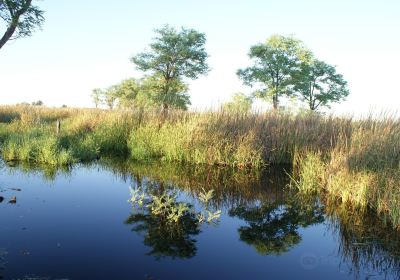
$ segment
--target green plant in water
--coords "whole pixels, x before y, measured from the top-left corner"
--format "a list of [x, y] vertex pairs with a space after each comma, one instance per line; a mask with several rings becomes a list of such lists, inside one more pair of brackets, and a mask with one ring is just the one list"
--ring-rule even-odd
[[206, 205], [208, 205], [209, 201], [213, 198], [214, 194], [214, 190], [212, 190], [206, 191], [203, 187], [201, 191], [199, 194], [199, 200], [203, 202]]
[[210, 210], [208, 206], [209, 202], [213, 197], [213, 189], [207, 192], [203, 190], [198, 199], [205, 205], [203, 210], [202, 208], [197, 214], [190, 203], [178, 202], [176, 193], [169, 193], [165, 191], [161, 194], [156, 195], [154, 194], [147, 194], [139, 188], [134, 188], [130, 187], [131, 196], [128, 202], [145, 210], [148, 209], [151, 214], [165, 220], [169, 223], [180, 223], [184, 217], [191, 214], [195, 214], [197, 224], [201, 224], [205, 222], [210, 224], [218, 221], [221, 215], [220, 209], [214, 212]]

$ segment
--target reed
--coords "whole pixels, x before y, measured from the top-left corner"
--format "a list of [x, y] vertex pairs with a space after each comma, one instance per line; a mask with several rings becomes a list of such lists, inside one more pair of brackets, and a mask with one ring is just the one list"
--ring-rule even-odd
[[[233, 113], [222, 110], [215, 112], [190, 112], [174, 111], [164, 114], [154, 111], [134, 110], [130, 111], [62, 108], [58, 109], [33, 106], [0, 106], [0, 131], [1, 153], [5, 160], [16, 160], [55, 165], [68, 165], [75, 162], [86, 161], [111, 156], [128, 157], [137, 161], [158, 161], [217, 166], [224, 166], [237, 169], [258, 169], [273, 164], [291, 164], [293, 168], [293, 185], [303, 193], [319, 193], [350, 207], [362, 209], [371, 208], [386, 217], [396, 227], [400, 226], [400, 191], [398, 187], [400, 176], [400, 119], [389, 115], [361, 119], [343, 118], [310, 113], [291, 114], [290, 112], [242, 113]], [[61, 131], [57, 135], [55, 125], [56, 120], [61, 120]]]

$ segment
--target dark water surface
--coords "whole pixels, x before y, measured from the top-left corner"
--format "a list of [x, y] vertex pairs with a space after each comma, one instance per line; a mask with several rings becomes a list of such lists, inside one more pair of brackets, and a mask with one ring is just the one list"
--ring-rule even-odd
[[[0, 279], [326, 279], [400, 279], [400, 234], [386, 226], [380, 219], [367, 213], [351, 213], [333, 205], [324, 205], [316, 198], [305, 198], [293, 193], [286, 188], [288, 180], [282, 168], [266, 173], [236, 172], [220, 169], [153, 164], [143, 165], [108, 160], [98, 164], [76, 166], [69, 170], [55, 170], [37, 167], [1, 165], [0, 182], [0, 237]], [[136, 211], [128, 201], [130, 197], [129, 186], [155, 191], [164, 190], [177, 190], [179, 200], [199, 207], [198, 195], [202, 188], [215, 190], [215, 195], [210, 204], [213, 210], [221, 210], [222, 214], [217, 224], [203, 224], [197, 227], [179, 226], [173, 229], [166, 227], [155, 218]], [[8, 203], [16, 195], [16, 204]]]

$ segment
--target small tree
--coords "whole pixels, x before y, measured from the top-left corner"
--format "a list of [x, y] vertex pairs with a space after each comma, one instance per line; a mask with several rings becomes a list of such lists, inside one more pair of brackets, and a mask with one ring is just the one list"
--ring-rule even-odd
[[32, 4], [32, 0], [0, 0], [0, 17], [6, 25], [4, 34], [0, 39], [0, 49], [5, 45], [7, 41], [12, 40], [19, 38], [31, 36], [36, 27], [40, 27], [44, 21], [43, 13], [45, 13], [37, 7]]
[[42, 106], [44, 104], [43, 101], [39, 100], [31, 103], [33, 104], [31, 105], [36, 106]]
[[310, 110], [315, 111], [321, 106], [329, 107], [329, 103], [339, 102], [347, 97], [349, 94], [347, 87], [347, 82], [344, 80], [342, 75], [337, 73], [335, 67], [328, 64], [322, 61], [317, 60], [313, 60], [309, 62], [304, 62], [301, 64], [300, 71], [294, 74], [294, 90], [300, 97], [304, 101], [308, 104]]
[[272, 99], [274, 109], [278, 109], [279, 97], [283, 95], [289, 96], [293, 93], [291, 89], [293, 73], [299, 69], [300, 62], [311, 56], [311, 52], [305, 48], [301, 41], [290, 37], [286, 37], [278, 35], [273, 35], [265, 43], [252, 46], [249, 53], [249, 57], [254, 60], [254, 65], [247, 68], [238, 70], [237, 75], [243, 80], [245, 85], [254, 86], [259, 85], [260, 89], [256, 91], [256, 96], [263, 99]]
[[223, 105], [223, 108], [228, 111], [233, 112], [241, 113], [245, 113], [249, 112], [252, 106], [253, 101], [252, 97], [250, 97], [244, 94], [239, 92], [234, 94], [231, 101], [228, 102]]
[[180, 32], [167, 25], [160, 29], [155, 30], [157, 36], [150, 45], [150, 51], [144, 52], [137, 55], [132, 58], [132, 62], [136, 65], [137, 69], [151, 74], [152, 78], [158, 85], [154, 88], [158, 90], [154, 94], [159, 95], [157, 99], [160, 104], [163, 111], [166, 111], [174, 103], [172, 103], [180, 93], [176, 90], [180, 90], [183, 83], [182, 79], [185, 78], [195, 79], [202, 75], [207, 73], [209, 69], [206, 63], [207, 54], [204, 46], [206, 41], [205, 34], [199, 32], [195, 30], [182, 28]]
[[119, 91], [118, 85], [115, 85], [110, 87], [105, 91], [103, 92], [104, 100], [105, 103], [111, 111], [114, 107], [115, 103], [117, 99], [118, 93], [118, 89]]
[[93, 90], [91, 96], [96, 108], [98, 108], [99, 105], [102, 104], [103, 101], [102, 98], [104, 95], [104, 91], [102, 89], [98, 88], [94, 89]]
[[137, 80], [132, 78], [130, 79], [123, 80], [119, 85], [118, 83], [115, 94], [118, 99], [118, 106], [124, 108], [129, 108], [131, 109], [137, 106], [136, 101], [138, 95], [141, 90], [141, 84], [140, 80]]

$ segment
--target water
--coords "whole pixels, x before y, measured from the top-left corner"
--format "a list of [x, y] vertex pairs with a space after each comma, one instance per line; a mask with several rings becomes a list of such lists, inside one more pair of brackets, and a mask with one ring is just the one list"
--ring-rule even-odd
[[[324, 204], [317, 198], [303, 198], [284, 188], [288, 181], [282, 167], [268, 173], [236, 172], [222, 169], [154, 164], [142, 165], [108, 160], [97, 164], [76, 166], [69, 170], [55, 170], [43, 167], [19, 166], [9, 166], [2, 164], [0, 178], [0, 196], [5, 198], [0, 204], [0, 279], [326, 279], [399, 279], [400, 265], [399, 258], [400, 234], [386, 226], [380, 219], [369, 213], [349, 213], [337, 206]], [[215, 195], [208, 206], [213, 210], [221, 210], [222, 214], [217, 224], [204, 224], [197, 226], [189, 222], [184, 226], [169, 227], [150, 214], [138, 210], [128, 202], [130, 195], [129, 186], [142, 188], [150, 192], [176, 191], [179, 201], [189, 203], [199, 212], [202, 205], [197, 196], [203, 189], [215, 189]], [[7, 203], [14, 195], [17, 200], [16, 204]]]

